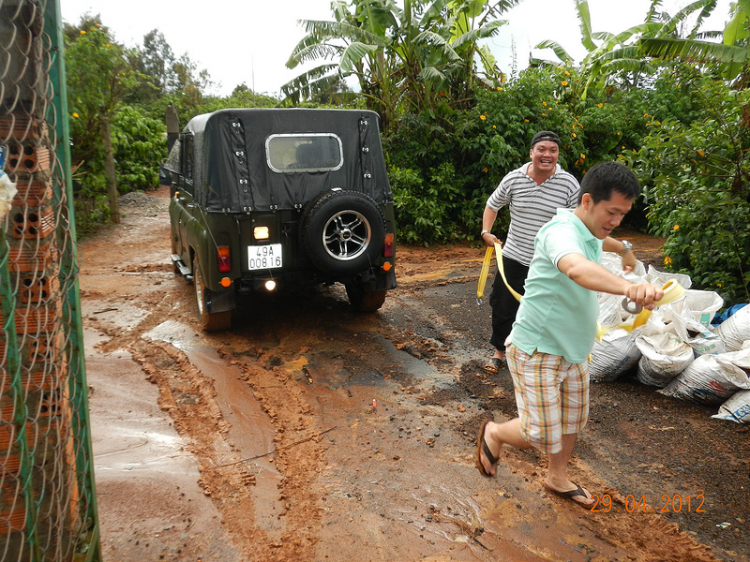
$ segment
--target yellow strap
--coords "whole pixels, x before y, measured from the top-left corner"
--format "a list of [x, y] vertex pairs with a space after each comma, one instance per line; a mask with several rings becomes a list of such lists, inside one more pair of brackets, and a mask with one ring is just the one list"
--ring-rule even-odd
[[[637, 315], [631, 324], [622, 324], [615, 326], [604, 328], [597, 323], [597, 340], [601, 340], [601, 337], [610, 330], [616, 328], [624, 328], [627, 332], [631, 332], [635, 329], [646, 324], [651, 315], [652, 311], [647, 309], [642, 309]], [[654, 304], [659, 306], [671, 303], [684, 296], [685, 292], [684, 288], [672, 278], [664, 284], [662, 288], [665, 296]]]
[[492, 247], [487, 247], [478, 283], [477, 292], [477, 304], [481, 305], [487, 278], [491, 262], [492, 254]]
[[[478, 284], [477, 293], [477, 304], [481, 306], [492, 257], [493, 247], [488, 247], [486, 251]], [[502, 248], [499, 242], [495, 242], [494, 247], [497, 266], [504, 283], [509, 292], [520, 302], [521, 295], [511, 287], [507, 281], [504, 269], [502, 257]]]
[[[662, 288], [665, 296], [654, 304], [658, 306], [671, 303], [682, 297], [685, 293], [684, 288], [672, 278], [664, 284]], [[632, 325], [632, 329], [634, 329], [645, 324], [648, 320], [651, 314], [651, 310], [643, 309], [637, 316]]]

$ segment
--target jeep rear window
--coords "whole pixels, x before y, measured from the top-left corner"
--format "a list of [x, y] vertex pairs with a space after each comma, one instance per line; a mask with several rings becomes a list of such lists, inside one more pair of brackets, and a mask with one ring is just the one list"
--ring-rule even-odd
[[291, 173], [338, 170], [343, 165], [342, 144], [339, 137], [331, 133], [310, 133], [306, 134], [282, 134], [269, 136], [266, 141], [266, 158], [269, 166], [275, 173]]

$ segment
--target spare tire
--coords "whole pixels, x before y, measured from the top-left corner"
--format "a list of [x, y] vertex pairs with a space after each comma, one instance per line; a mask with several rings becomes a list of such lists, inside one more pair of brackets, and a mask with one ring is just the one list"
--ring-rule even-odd
[[336, 188], [322, 194], [310, 203], [302, 214], [300, 233], [300, 242], [313, 264], [321, 271], [342, 274], [356, 274], [370, 267], [374, 260], [382, 254], [385, 234], [385, 219], [376, 202], [368, 196], [359, 192]]

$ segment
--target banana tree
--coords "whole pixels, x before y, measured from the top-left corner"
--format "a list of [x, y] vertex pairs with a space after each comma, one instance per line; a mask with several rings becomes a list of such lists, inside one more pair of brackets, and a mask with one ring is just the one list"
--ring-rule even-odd
[[[640, 48], [643, 55], [662, 60], [670, 60], [677, 59], [705, 64], [718, 65], [723, 78], [741, 88], [746, 88], [750, 81], [750, 0], [738, 0], [730, 7], [730, 18], [722, 33], [697, 34], [686, 39], [657, 37], [653, 38], [643, 38], [640, 43]], [[721, 43], [713, 42], [705, 40], [718, 37], [722, 39]]]
[[[589, 6], [587, 0], [575, 0], [576, 11], [579, 19], [583, 45], [588, 51], [581, 64], [581, 71], [586, 80], [581, 95], [585, 99], [590, 88], [617, 80], [621, 82], [631, 81], [633, 85], [637, 85], [641, 76], [650, 75], [657, 71], [662, 64], [647, 57], [642, 46], [648, 42], [677, 42], [682, 26], [692, 17], [696, 18], [687, 36], [692, 39], [698, 36], [700, 28], [716, 6], [718, 0], [698, 0], [685, 7], [674, 16], [657, 10], [662, 0], [652, 0], [645, 22], [627, 29], [617, 34], [592, 31]], [[552, 41], [543, 41], [536, 48], [551, 48], [560, 59], [567, 62], [572, 60], [562, 46]], [[545, 62], [536, 60], [537, 64]]]
[[484, 67], [486, 77], [498, 76], [497, 67], [489, 51], [478, 44], [481, 39], [494, 35], [505, 22], [492, 19], [521, 0], [502, 0], [493, 4], [488, 0], [404, 0], [402, 9], [392, 0], [353, 0], [348, 4], [340, 0], [332, 3], [335, 21], [302, 21], [308, 34], [294, 49], [287, 63], [290, 68], [309, 61], [328, 61], [299, 76], [281, 88], [288, 101], [294, 103], [339, 80], [352, 76], [358, 80], [361, 92], [370, 108], [380, 112], [385, 128], [391, 124], [402, 107], [416, 111], [431, 110], [442, 98], [454, 103], [466, 98], [466, 90], [471, 88], [477, 74], [474, 63], [475, 55]]
[[476, 81], [490, 85], [496, 85], [500, 74], [496, 59], [487, 46], [480, 41], [496, 35], [501, 27], [507, 24], [507, 20], [494, 19], [517, 4], [521, 0], [496, 2], [493, 6], [486, 0], [452, 0], [447, 3], [448, 15], [446, 22], [440, 29], [424, 31], [414, 39], [418, 44], [431, 47], [419, 77], [425, 85], [439, 91], [450, 91], [455, 99], [462, 99], [469, 96]]

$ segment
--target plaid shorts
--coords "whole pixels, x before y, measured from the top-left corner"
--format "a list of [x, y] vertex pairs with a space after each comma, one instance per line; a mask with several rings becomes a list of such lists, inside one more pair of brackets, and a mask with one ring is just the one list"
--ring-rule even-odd
[[559, 356], [536, 352], [530, 356], [510, 343], [506, 349], [507, 363], [514, 382], [515, 395], [520, 418], [522, 435], [533, 447], [551, 453], [559, 453], [562, 448], [562, 435], [578, 433], [586, 426], [589, 410], [589, 388], [588, 363], [569, 363]]

